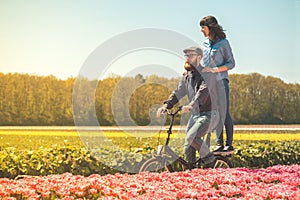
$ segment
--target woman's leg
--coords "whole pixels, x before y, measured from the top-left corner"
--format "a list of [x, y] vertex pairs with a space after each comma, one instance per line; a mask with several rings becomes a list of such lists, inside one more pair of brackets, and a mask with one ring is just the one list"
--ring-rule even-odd
[[232, 146], [233, 138], [233, 128], [234, 126], [233, 121], [230, 114], [230, 93], [229, 84], [228, 80], [223, 80], [225, 90], [226, 98], [226, 111], [225, 124], [224, 122], [226, 133], [226, 146]]
[[223, 131], [226, 115], [226, 106], [227, 108], [226, 101], [226, 95], [224, 83], [221, 79], [217, 84], [217, 93], [218, 103], [219, 109], [218, 109], [220, 117], [219, 123], [218, 124], [216, 128], [216, 132], [217, 144], [222, 148], [220, 149], [221, 151], [224, 146]]

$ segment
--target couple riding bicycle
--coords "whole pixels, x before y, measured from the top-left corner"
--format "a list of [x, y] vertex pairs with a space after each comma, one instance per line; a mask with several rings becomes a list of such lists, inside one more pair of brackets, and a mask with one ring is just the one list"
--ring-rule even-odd
[[214, 168], [217, 162], [216, 155], [210, 151], [210, 145], [208, 145], [203, 141], [203, 137], [208, 133], [212, 132], [216, 127], [220, 120], [218, 109], [217, 84], [216, 73], [206, 72], [202, 71], [202, 66], [200, 65], [200, 61], [203, 55], [202, 50], [198, 47], [191, 47], [184, 50], [186, 61], [184, 66], [185, 70], [176, 88], [165, 102], [163, 106], [158, 109], [157, 116], [158, 117], [168, 109], [171, 109], [183, 97], [188, 96], [189, 104], [181, 107], [182, 113], [190, 112], [191, 116], [186, 127], [186, 135], [184, 145], [184, 160], [191, 164], [196, 163], [196, 151], [198, 151], [201, 159], [204, 164], [203, 168]]

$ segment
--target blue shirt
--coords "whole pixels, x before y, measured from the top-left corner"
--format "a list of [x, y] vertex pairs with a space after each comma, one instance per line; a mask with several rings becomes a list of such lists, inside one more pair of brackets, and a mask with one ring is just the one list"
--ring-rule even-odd
[[[202, 51], [203, 49], [203, 57], [201, 60], [201, 65], [204, 67], [212, 67], [210, 68], [219, 67], [225, 65], [228, 69], [232, 69], [235, 65], [235, 61], [233, 55], [232, 50], [229, 43], [227, 39], [226, 38], [218, 41], [214, 44], [213, 45], [209, 39], [208, 39], [203, 42]], [[229, 72], [225, 71], [217, 74], [217, 80], [228, 79], [228, 73]]]

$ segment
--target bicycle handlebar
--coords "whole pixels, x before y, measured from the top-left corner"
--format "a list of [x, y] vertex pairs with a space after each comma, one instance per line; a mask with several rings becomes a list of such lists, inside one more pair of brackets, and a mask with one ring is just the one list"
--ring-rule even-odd
[[173, 113], [170, 111], [172, 110], [166, 109], [167, 114], [169, 115], [173, 115], [173, 116], [177, 114], [178, 112], [182, 110], [182, 106], [179, 106], [177, 110]]

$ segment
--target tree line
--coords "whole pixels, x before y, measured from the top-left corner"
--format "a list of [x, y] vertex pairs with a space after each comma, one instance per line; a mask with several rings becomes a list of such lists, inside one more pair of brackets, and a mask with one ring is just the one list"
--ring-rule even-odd
[[[54, 76], [39, 76], [26, 74], [10, 73], [6, 74], [0, 73], [0, 125], [54, 125], [58, 126], [62, 125], [67, 126], [76, 124], [85, 125], [132, 125], [136, 124], [141, 125], [146, 125], [151, 124], [155, 125], [159, 123], [155, 116], [156, 110], [169, 95], [176, 86], [178, 82], [179, 78], [169, 78], [159, 77], [155, 75], [144, 77], [140, 74], [133, 77], [121, 77], [116, 75], [100, 80], [90, 80], [83, 78], [76, 78], [71, 77], [65, 80], [58, 79]], [[230, 110], [235, 124], [300, 124], [300, 84], [285, 83], [281, 79], [256, 73], [246, 75], [242, 74], [231, 74], [229, 78], [230, 80]], [[183, 99], [182, 105], [188, 100]], [[175, 122], [179, 123], [180, 118]]]

